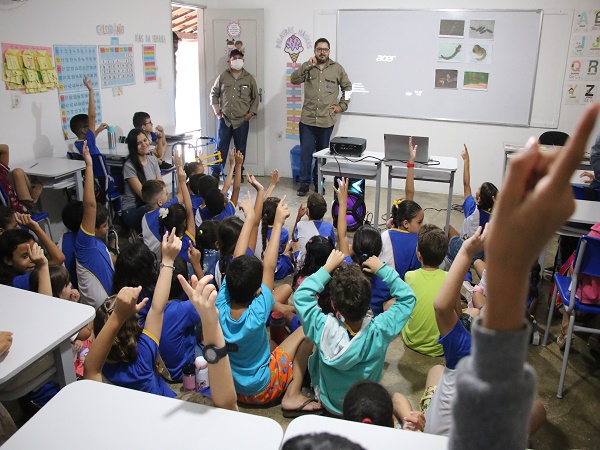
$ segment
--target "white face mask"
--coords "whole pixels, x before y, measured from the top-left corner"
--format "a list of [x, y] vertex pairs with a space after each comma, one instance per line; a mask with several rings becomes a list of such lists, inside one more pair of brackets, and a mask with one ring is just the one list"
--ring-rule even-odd
[[231, 67], [235, 70], [240, 70], [243, 68], [244, 62], [242, 59], [235, 59], [231, 61]]

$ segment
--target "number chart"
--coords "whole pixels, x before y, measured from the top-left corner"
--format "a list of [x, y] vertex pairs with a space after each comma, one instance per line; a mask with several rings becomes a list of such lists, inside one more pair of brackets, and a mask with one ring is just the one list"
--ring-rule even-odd
[[133, 49], [133, 45], [120, 45], [118, 46], [99, 46], [98, 48], [100, 57], [101, 85], [102, 88], [107, 88], [126, 85], [131, 85], [135, 84], [135, 75]]
[[88, 77], [91, 81], [95, 90], [99, 88], [98, 69], [98, 60], [95, 46], [61, 46], [55, 45], [54, 48], [56, 67], [59, 83], [59, 93], [86, 90], [82, 81], [84, 77]]

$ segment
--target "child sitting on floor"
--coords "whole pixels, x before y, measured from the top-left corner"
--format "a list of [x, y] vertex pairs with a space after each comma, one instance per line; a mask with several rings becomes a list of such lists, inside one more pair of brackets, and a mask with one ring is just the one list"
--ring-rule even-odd
[[[293, 234], [293, 240], [299, 244], [299, 251], [295, 258], [301, 265], [305, 256], [306, 248], [306, 244], [309, 239], [316, 235], [320, 235], [327, 238], [330, 238], [335, 246], [335, 232], [332, 224], [322, 220], [327, 210], [327, 203], [321, 194], [317, 193], [311, 193], [308, 197], [306, 205], [300, 205], [296, 219]], [[300, 221], [304, 216], [308, 216], [308, 221]]]
[[[272, 228], [274, 223], [276, 210], [279, 203], [280, 199], [276, 197], [269, 197], [265, 199], [263, 206], [261, 222], [262, 240], [262, 252], [261, 256], [264, 255], [265, 250], [272, 233]], [[275, 280], [280, 280], [293, 273], [293, 263], [288, 254], [284, 254], [284, 251], [287, 246], [289, 239], [289, 232], [283, 227], [280, 238], [278, 259], [275, 271]]]
[[69, 272], [70, 276], [70, 281], [76, 289], [78, 285], [77, 279], [76, 258], [75, 249], [76, 239], [79, 228], [80, 230], [83, 214], [83, 205], [81, 201], [69, 202], [63, 209], [61, 215], [63, 223], [69, 231], [63, 233], [58, 243], [58, 246], [65, 256], [65, 266]]

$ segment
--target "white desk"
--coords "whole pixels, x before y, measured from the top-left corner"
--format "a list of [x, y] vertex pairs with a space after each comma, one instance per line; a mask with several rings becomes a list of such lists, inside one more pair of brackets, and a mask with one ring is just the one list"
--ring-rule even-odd
[[[313, 158], [316, 158], [317, 170], [318, 190], [322, 195], [324, 190], [321, 181], [324, 175], [339, 177], [341, 171], [341, 176], [352, 178], [368, 179], [376, 181], [375, 203], [374, 214], [374, 226], [377, 227], [379, 219], [379, 209], [381, 185], [381, 169], [384, 157], [384, 154], [379, 152], [366, 151], [359, 157], [354, 157], [329, 153], [329, 148], [313, 153]], [[331, 159], [335, 160], [322, 165], [322, 160], [327, 160]]]
[[283, 439], [283, 443], [293, 437], [304, 434], [325, 432], [342, 436], [362, 446], [367, 450], [396, 449], [446, 449], [448, 445], [448, 438], [430, 434], [408, 431], [349, 421], [321, 416], [307, 415], [293, 420], [288, 426]]
[[[524, 144], [507, 143], [503, 143], [504, 151], [504, 160], [503, 173], [507, 172], [506, 171], [507, 162], [510, 156], [521, 151], [525, 148]], [[590, 154], [589, 150], [587, 150], [581, 162], [576, 169], [581, 170], [587, 170], [591, 168], [590, 158]], [[563, 148], [562, 146], [558, 146], [540, 145], [540, 150], [544, 151], [547, 150], [559, 150]]]
[[13, 342], [10, 350], [0, 360], [0, 390], [22, 371], [45, 355], [52, 352], [54, 356], [55, 368], [51, 373], [38, 377], [28, 390], [19, 395], [20, 391], [0, 393], [0, 399], [10, 400], [21, 396], [45, 382], [50, 374], [56, 373], [59, 385], [63, 386], [76, 380], [70, 338], [74, 334], [94, 318], [95, 312], [92, 307], [11, 287], [0, 285], [0, 331], [13, 331]]
[[[457, 168], [457, 159], [453, 157], [430, 156], [430, 160], [439, 161], [439, 165], [426, 165], [415, 163], [414, 176], [415, 180], [445, 183], [449, 183], [448, 199], [445, 229], [447, 233], [449, 229], [453, 190], [454, 178]], [[387, 214], [388, 218], [391, 212], [391, 201], [392, 179], [397, 178], [406, 179], [407, 173], [406, 163], [386, 161], [385, 163], [388, 168]]]
[[[14, 435], [4, 444], [3, 449], [30, 449], [43, 448], [80, 450], [83, 443], [86, 450], [125, 449], [251, 449], [255, 448], [275, 450], [279, 448], [283, 434], [281, 426], [272, 419], [243, 413], [220, 409], [91, 381], [79, 381], [64, 388]], [[85, 422], [76, 424], [67, 420], [83, 407]]]
[[83, 181], [82, 172], [85, 168], [85, 161], [70, 160], [66, 158], [41, 157], [37, 159], [13, 165], [13, 168], [21, 168], [29, 176], [33, 176], [47, 188], [56, 189], [61, 189], [71, 187], [75, 187], [78, 200], [83, 200]]
[[122, 167], [124, 162], [129, 156], [129, 152], [128, 147], [126, 143], [116, 143], [116, 149], [109, 149], [107, 144], [102, 144], [98, 145], [98, 148], [105, 157], [107, 161], [107, 164]]

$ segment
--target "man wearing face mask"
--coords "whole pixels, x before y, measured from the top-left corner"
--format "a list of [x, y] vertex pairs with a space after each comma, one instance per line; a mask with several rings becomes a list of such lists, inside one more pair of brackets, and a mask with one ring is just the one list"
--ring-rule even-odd
[[[241, 51], [235, 49], [231, 51], [228, 62], [230, 68], [225, 70], [216, 80], [211, 90], [211, 103], [218, 120], [217, 148], [221, 153], [223, 160], [223, 166], [226, 166], [226, 160], [231, 139], [234, 139], [234, 147], [245, 155], [247, 139], [249, 128], [249, 121], [257, 114], [258, 102], [258, 88], [254, 77], [243, 68], [244, 56]], [[220, 168], [212, 165], [212, 175], [218, 177], [220, 173]]]

